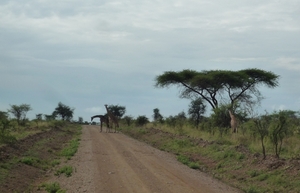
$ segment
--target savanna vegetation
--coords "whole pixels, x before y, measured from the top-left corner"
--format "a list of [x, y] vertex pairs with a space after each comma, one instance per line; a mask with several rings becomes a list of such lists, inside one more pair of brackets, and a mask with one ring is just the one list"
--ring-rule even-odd
[[[250, 193], [261, 192], [299, 192], [300, 188], [300, 125], [300, 111], [287, 110], [259, 113], [255, 110], [263, 100], [258, 86], [266, 86], [273, 89], [278, 86], [278, 80], [279, 76], [271, 72], [255, 69], [247, 69], [239, 71], [221, 71], [223, 70], [197, 72], [192, 70], [185, 70], [178, 72], [166, 72], [156, 77], [156, 87], [161, 88], [176, 86], [180, 89], [180, 97], [187, 98], [191, 100], [187, 113], [182, 112], [166, 117], [160, 114], [159, 108], [153, 109], [153, 122], [146, 122], [144, 116], [130, 122], [136, 123], [121, 127], [123, 132], [133, 137], [146, 142], [162, 150], [176, 154], [179, 161], [193, 168], [209, 173], [216, 178]], [[233, 133], [230, 127], [229, 109], [233, 112], [238, 121], [238, 133]], [[210, 116], [207, 110], [210, 106]]]
[[178, 160], [192, 168], [197, 169], [211, 174], [216, 178], [226, 182], [247, 192], [297, 192], [300, 188], [299, 178], [300, 164], [300, 140], [299, 125], [300, 119], [299, 112], [283, 111], [263, 115], [258, 121], [250, 119], [240, 124], [238, 133], [232, 133], [229, 127], [222, 128], [215, 125], [214, 119], [214, 115], [207, 117], [202, 117], [199, 125], [197, 126], [191, 115], [184, 118], [181, 114], [164, 118], [158, 122], [147, 123], [141, 126], [137, 124], [122, 127], [122, 132], [135, 138], [146, 142], [162, 150], [173, 153], [177, 156]]
[[[65, 162], [71, 158], [76, 152], [79, 145], [79, 138], [81, 131], [81, 127], [78, 122], [72, 121], [74, 109], [71, 108], [59, 102], [51, 115], [37, 114], [35, 119], [31, 120], [26, 118], [26, 114], [32, 109], [29, 104], [11, 105], [7, 112], [1, 111], [0, 116], [0, 192], [30, 192], [35, 179], [42, 177], [50, 169], [56, 168], [56, 175], [61, 175], [72, 176], [73, 168], [69, 166], [60, 166], [61, 162]], [[60, 188], [58, 182], [51, 184], [41, 184], [40, 187], [48, 192], [66, 192]]]

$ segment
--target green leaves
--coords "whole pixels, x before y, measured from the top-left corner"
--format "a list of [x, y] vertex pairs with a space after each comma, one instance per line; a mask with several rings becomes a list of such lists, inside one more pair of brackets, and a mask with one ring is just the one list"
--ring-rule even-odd
[[54, 117], [57, 115], [59, 115], [60, 116], [62, 120], [71, 120], [73, 116], [74, 110], [75, 109], [73, 109], [68, 106], [63, 104], [64, 103], [59, 102], [57, 107], [55, 109], [53, 113], [52, 113]]
[[253, 103], [253, 96], [257, 97], [258, 102], [261, 98], [260, 93], [256, 86], [260, 85], [264, 85], [270, 88], [278, 87], [278, 80], [279, 76], [273, 73], [258, 69], [247, 69], [238, 71], [220, 70], [203, 71], [199, 72], [192, 70], [186, 69], [178, 72], [170, 71], [164, 72], [163, 74], [156, 77], [155, 82], [156, 80], [155, 87], [167, 87], [175, 85], [181, 88], [180, 93], [180, 97], [185, 98], [201, 97], [209, 103], [213, 109], [218, 107], [222, 99], [227, 96], [228, 103], [234, 104], [238, 100], [249, 104]]
[[55, 172], [55, 175], [58, 176], [59, 176], [64, 173], [66, 177], [70, 177], [72, 175], [73, 171], [73, 167], [71, 166], [64, 166], [62, 167]]

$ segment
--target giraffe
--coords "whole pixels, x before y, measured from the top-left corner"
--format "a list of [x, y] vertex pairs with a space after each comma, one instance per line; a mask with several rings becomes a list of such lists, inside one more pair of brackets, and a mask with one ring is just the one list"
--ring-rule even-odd
[[103, 122], [106, 123], [107, 126], [106, 133], [109, 128], [109, 121], [107, 115], [96, 115], [91, 117], [91, 121], [95, 118], [100, 118], [100, 132], [102, 132], [102, 128]]
[[237, 129], [238, 124], [237, 120], [233, 113], [232, 113], [230, 109], [228, 111], [231, 119], [230, 124], [232, 129], [232, 133], [237, 133], [238, 131], [238, 127]]
[[106, 107], [108, 118], [109, 116], [109, 121], [111, 121], [115, 126], [115, 131], [116, 133], [116, 128], [120, 127], [119, 126], [118, 122], [118, 118], [109, 110], [106, 104], [105, 105], [105, 109]]

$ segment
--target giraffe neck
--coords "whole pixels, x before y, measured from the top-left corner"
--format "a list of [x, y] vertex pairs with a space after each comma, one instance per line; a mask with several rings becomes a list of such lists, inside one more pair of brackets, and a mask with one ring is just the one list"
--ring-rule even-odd
[[111, 111], [106, 107], [108, 106], [105, 106], [107, 111], [107, 114], [111, 117], [113, 117], [114, 116]]
[[230, 110], [229, 111], [230, 116], [233, 120], [234, 118], [234, 116]]

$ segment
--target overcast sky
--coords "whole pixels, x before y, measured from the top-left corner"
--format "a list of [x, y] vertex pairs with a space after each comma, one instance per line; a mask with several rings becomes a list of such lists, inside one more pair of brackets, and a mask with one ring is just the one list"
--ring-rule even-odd
[[91, 115], [106, 113], [104, 104], [126, 106], [126, 114], [135, 117], [145, 114], [150, 120], [154, 108], [159, 108], [162, 116], [176, 115], [183, 111], [187, 112], [190, 101], [178, 98], [178, 90], [175, 86], [168, 89], [154, 88], [154, 78], [166, 71], [180, 71], [184, 69], [190, 69], [198, 71], [219, 69], [224, 70], [239, 70], [249, 68], [259, 68], [280, 75], [279, 87], [272, 89], [264, 87], [260, 88], [265, 98], [262, 102], [260, 109], [270, 111], [284, 109], [300, 111], [300, 0], [223, 0], [219, 1], [211, 0], [121, 0], [0, 0], [0, 89], [1, 93], [0, 104], [0, 111], [7, 111], [11, 105], [30, 104], [33, 110], [27, 114], [31, 120], [37, 113], [51, 114], [59, 102], [74, 108], [74, 119], [78, 120], [79, 115], [89, 122]]

